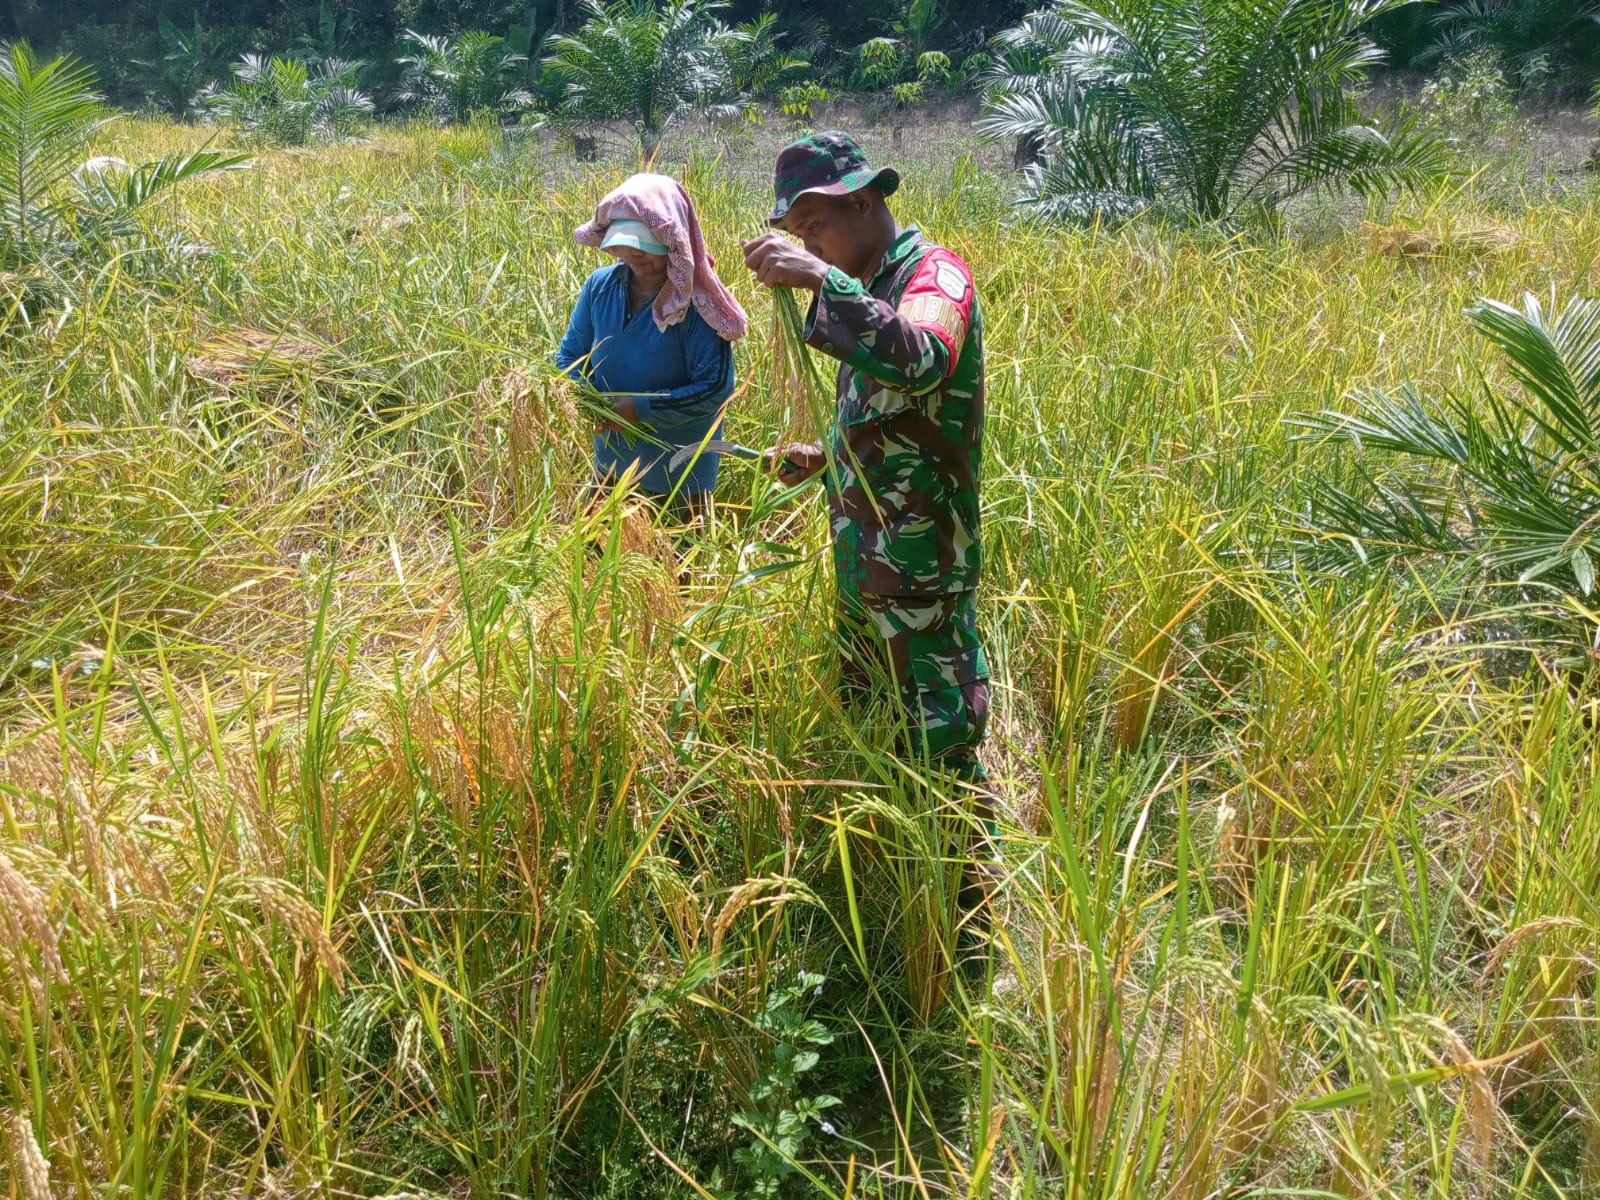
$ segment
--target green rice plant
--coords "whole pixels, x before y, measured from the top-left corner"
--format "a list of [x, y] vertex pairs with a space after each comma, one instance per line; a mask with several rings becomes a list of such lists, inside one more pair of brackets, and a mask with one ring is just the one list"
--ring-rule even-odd
[[[1471, 185], [1375, 217], [1396, 225], [1504, 223], [1515, 235], [1489, 250], [1405, 262], [1345, 234], [1255, 243], [1146, 226], [1099, 234], [1009, 225], [988, 150], [943, 145], [912, 156], [896, 210], [970, 261], [982, 295], [989, 362], [981, 621], [994, 679], [989, 745], [1000, 853], [986, 939], [964, 939], [960, 904], [974, 817], [961, 790], [899, 747], [900, 722], [842, 702], [823, 507], [745, 469], [724, 471], [711, 520], [673, 533], [626, 495], [584, 504], [592, 404], [544, 366], [587, 268], [569, 236], [612, 182], [529, 152], [482, 172], [441, 163], [442, 132], [415, 124], [167, 190], [165, 222], [213, 248], [212, 265], [151, 291], [118, 267], [69, 273], [70, 287], [8, 326], [0, 425], [0, 1189], [48, 1184], [57, 1197], [298, 1193], [674, 1197], [737, 1194], [746, 1179], [736, 1158], [774, 1044], [757, 1020], [803, 970], [829, 980], [806, 1012], [833, 1035], [798, 1090], [838, 1098], [787, 1158], [792, 1189], [833, 1197], [1583, 1196], [1595, 1180], [1592, 713], [1582, 669], [1558, 664], [1544, 619], [1507, 591], [1457, 602], [1482, 576], [1417, 554], [1387, 572], [1315, 573], [1289, 553], [1321, 480], [1358, 490], [1350, 462], [1312, 452], [1285, 420], [1359, 391], [1457, 393], [1491, 424], [1491, 399], [1536, 393], [1438, 313], [1546, 281], [1570, 296], [1600, 251], [1600, 221], [1583, 196], [1493, 211]], [[831, 405], [799, 343], [799, 306], [755, 291], [744, 299], [780, 336], [742, 342], [728, 435], [749, 445], [825, 433]], [[761, 136], [688, 176], [715, 256], [732, 263], [771, 168]], [[125, 121], [93, 132], [84, 152], [152, 160], [204, 148], [205, 130]]]

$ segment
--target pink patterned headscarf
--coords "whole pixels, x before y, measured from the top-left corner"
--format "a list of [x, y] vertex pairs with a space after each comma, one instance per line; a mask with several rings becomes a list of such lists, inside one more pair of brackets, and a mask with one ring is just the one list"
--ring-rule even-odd
[[683, 186], [665, 175], [643, 173], [633, 175], [597, 203], [594, 219], [579, 227], [574, 236], [579, 245], [599, 248], [607, 227], [614, 221], [628, 219], [642, 221], [668, 250], [668, 281], [653, 304], [655, 325], [663, 331], [684, 319], [691, 304], [712, 329], [725, 340], [735, 341], [748, 331], [746, 312], [717, 276], [693, 204]]

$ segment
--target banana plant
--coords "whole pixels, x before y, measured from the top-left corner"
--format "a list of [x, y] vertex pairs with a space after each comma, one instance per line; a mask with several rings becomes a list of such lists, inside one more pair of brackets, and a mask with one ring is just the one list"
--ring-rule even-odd
[[182, 30], [164, 15], [157, 14], [158, 30], [162, 48], [159, 58], [135, 61], [135, 65], [143, 69], [146, 93], [180, 121], [187, 122], [199, 108], [199, 101], [207, 85], [213, 81], [218, 63], [219, 38], [205, 27], [196, 13], [191, 31]]

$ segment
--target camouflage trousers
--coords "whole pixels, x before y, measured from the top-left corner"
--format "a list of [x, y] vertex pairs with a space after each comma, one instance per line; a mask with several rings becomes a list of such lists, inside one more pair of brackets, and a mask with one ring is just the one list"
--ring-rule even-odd
[[856, 704], [894, 696], [912, 743], [902, 748], [919, 757], [939, 760], [941, 765], [971, 782], [980, 783], [987, 779], [975, 752], [985, 736], [989, 705], [988, 670], [976, 629], [976, 594], [973, 590], [925, 596], [891, 596], [862, 593], [841, 587], [837, 617], [842, 663], [842, 684], [846, 699]]

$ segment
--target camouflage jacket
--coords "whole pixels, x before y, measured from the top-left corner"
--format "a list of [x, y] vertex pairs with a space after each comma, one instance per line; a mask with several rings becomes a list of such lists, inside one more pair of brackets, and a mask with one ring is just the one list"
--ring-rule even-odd
[[955, 253], [926, 241], [914, 226], [899, 234], [867, 285], [836, 269], [829, 271], [808, 319], [807, 343], [840, 361], [828, 486], [836, 569], [841, 589], [880, 595], [923, 595], [965, 591], [977, 587], [981, 566], [979, 490], [984, 404], [984, 373], [981, 317], [969, 268]]

